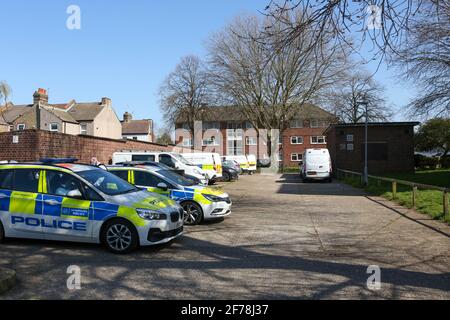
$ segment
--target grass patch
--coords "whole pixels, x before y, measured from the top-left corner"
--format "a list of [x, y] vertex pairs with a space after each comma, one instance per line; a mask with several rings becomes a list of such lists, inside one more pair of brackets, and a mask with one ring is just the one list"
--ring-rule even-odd
[[450, 188], [450, 169], [442, 169], [438, 170], [417, 171], [416, 173], [406, 174], [387, 174], [386, 177], [409, 181], [424, 184], [432, 185], [441, 187]]
[[[450, 215], [444, 218], [443, 207], [443, 194], [441, 191], [429, 190], [423, 190], [419, 189], [417, 193], [416, 205], [415, 208], [417, 211], [428, 215], [435, 219], [444, 221], [450, 224]], [[369, 194], [380, 196], [397, 203], [408, 208], [412, 208], [412, 188], [408, 186], [397, 184], [397, 199], [393, 200], [392, 187], [391, 182], [382, 182], [379, 184], [375, 179], [369, 179], [369, 186], [364, 188]], [[439, 177], [426, 177], [425, 171], [423, 176], [421, 171], [419, 174], [408, 175], [416, 180], [406, 179], [407, 175], [389, 175], [389, 177], [426, 184], [434, 185], [438, 185], [434, 182], [439, 181], [445, 185], [439, 185], [441, 186], [445, 187], [448, 181], [444, 181]], [[359, 177], [352, 178], [348, 177], [343, 182], [358, 188], [362, 188]], [[450, 173], [449, 171], [444, 173], [444, 175]]]

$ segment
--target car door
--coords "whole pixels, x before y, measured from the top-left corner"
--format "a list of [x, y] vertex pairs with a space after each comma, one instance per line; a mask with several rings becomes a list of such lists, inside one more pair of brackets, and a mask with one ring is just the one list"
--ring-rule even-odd
[[93, 222], [94, 217], [93, 206], [85, 194], [85, 184], [77, 177], [69, 173], [57, 170], [46, 170], [44, 173], [43, 215], [44, 222], [42, 226], [46, 239], [53, 240], [82, 241], [90, 241], [92, 238]]
[[[136, 170], [132, 170], [133, 182], [137, 187], [141, 188], [145, 188], [149, 191], [160, 194], [170, 197], [171, 195], [171, 189], [174, 189], [172, 185], [164, 179], [163, 179], [152, 173], [145, 171]], [[168, 190], [163, 190], [157, 187], [160, 183], [164, 183], [168, 186]]]
[[10, 218], [7, 225], [8, 225], [10, 231], [9, 236], [14, 237], [40, 239], [43, 239], [43, 230], [41, 225], [42, 211], [42, 195], [39, 191], [40, 180], [41, 174], [41, 170], [37, 168], [23, 168], [14, 169], [12, 187], [12, 191], [10, 195], [9, 212]]
[[[4, 226], [9, 226], [10, 222], [10, 212], [9, 214], [10, 200], [12, 191], [14, 172], [14, 170], [10, 169], [2, 169], [0, 172], [0, 220]], [[7, 237], [9, 232], [9, 227], [5, 230]]]

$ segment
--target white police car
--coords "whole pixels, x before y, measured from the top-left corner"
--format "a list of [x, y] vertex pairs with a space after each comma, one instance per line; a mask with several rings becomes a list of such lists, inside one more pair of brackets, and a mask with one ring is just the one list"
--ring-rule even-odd
[[144, 246], [165, 243], [175, 239], [183, 233], [183, 209], [174, 201], [160, 195], [139, 189], [108, 172], [99, 168], [87, 165], [74, 164], [75, 159], [50, 159], [35, 163], [0, 164], [0, 241], [7, 237], [98, 243], [103, 243], [113, 253], [128, 253], [139, 245]]
[[231, 210], [232, 202], [228, 194], [220, 190], [221, 189], [197, 185], [193, 181], [182, 176], [172, 170], [163, 169], [157, 166], [145, 165], [126, 165], [122, 166], [109, 166], [107, 169], [119, 177], [141, 188], [147, 189], [148, 191], [158, 193], [176, 201], [182, 206], [185, 212], [185, 217], [184, 221], [185, 225], [194, 225], [198, 224], [204, 220], [208, 220], [221, 218], [231, 215]]

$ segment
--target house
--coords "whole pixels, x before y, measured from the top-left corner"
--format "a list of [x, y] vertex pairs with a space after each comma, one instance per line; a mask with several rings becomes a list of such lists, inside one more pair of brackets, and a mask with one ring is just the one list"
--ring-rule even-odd
[[123, 117], [123, 121], [121, 122], [122, 128], [122, 137], [125, 139], [129, 139], [148, 142], [154, 142], [153, 125], [153, 121], [149, 119], [137, 120], [133, 120], [132, 115], [128, 112], [126, 112]]
[[8, 131], [17, 131], [29, 129], [37, 129], [76, 135], [80, 134], [117, 139], [121, 139], [121, 124], [112, 106], [112, 101], [108, 98], [104, 98], [99, 102], [79, 103], [74, 100], [63, 104], [50, 104], [48, 94], [45, 89], [38, 89], [33, 95], [33, 104], [25, 105], [13, 105], [12, 102], [0, 109], [0, 115], [8, 125]]
[[[420, 124], [417, 122], [376, 122], [368, 124], [368, 166], [369, 174], [378, 174], [392, 172], [398, 173], [403, 172], [407, 173], [414, 172], [414, 127]], [[334, 168], [360, 172], [364, 172], [365, 148], [365, 123], [359, 123], [357, 124], [337, 124], [331, 125], [323, 134], [327, 137], [328, 145]]]
[[[237, 107], [231, 106], [224, 107], [206, 107], [201, 120], [203, 136], [201, 142], [203, 150], [208, 147], [210, 152], [217, 152], [223, 155], [239, 155], [256, 154], [259, 160], [267, 158], [267, 140], [260, 136], [258, 141], [258, 133]], [[312, 104], [305, 104], [301, 106], [294, 107], [298, 109], [297, 115], [286, 130], [280, 133], [279, 150], [278, 159], [283, 166], [296, 167], [302, 162], [303, 152], [309, 148], [327, 148], [327, 142], [323, 132], [331, 124], [337, 122], [336, 116]], [[176, 143], [188, 147], [193, 147], [194, 142], [189, 131], [189, 126], [182, 117], [175, 122], [176, 134]]]

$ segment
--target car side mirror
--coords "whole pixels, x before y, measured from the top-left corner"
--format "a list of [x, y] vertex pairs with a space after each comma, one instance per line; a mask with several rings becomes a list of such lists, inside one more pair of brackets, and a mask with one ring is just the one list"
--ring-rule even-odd
[[67, 196], [71, 198], [81, 199], [83, 197], [80, 191], [81, 190], [76, 189], [74, 190], [72, 190], [68, 192]]
[[163, 183], [159, 183], [157, 186], [157, 188], [163, 190], [163, 191], [167, 191], [168, 189], [168, 188], [167, 184]]

